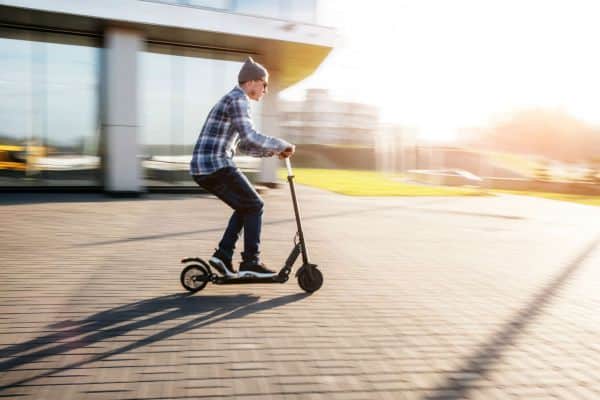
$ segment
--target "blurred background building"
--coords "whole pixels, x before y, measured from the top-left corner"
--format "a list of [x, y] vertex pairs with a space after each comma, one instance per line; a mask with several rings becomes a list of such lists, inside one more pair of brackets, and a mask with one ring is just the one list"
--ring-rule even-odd
[[338, 145], [351, 144], [373, 146], [376, 141], [376, 136], [379, 126], [379, 119], [377, 106], [333, 100], [326, 89], [308, 89], [304, 101], [289, 101], [281, 102], [281, 128], [295, 144], [334, 144]]
[[[250, 55], [271, 71], [270, 94], [252, 110], [256, 124], [271, 135], [279, 135], [278, 92], [309, 76], [329, 54], [336, 37], [335, 30], [318, 24], [316, 0], [0, 0], [0, 187], [100, 187], [110, 192], [139, 192], [148, 187], [166, 185], [193, 185], [186, 172], [193, 146], [206, 116], [213, 104], [237, 83], [237, 74], [244, 59]], [[262, 163], [260, 180], [275, 179], [275, 159]], [[365, 118], [365, 128], [350, 134], [358, 137], [369, 130], [370, 113], [356, 112], [357, 118]], [[331, 129], [327, 135], [341, 135], [340, 130]]]

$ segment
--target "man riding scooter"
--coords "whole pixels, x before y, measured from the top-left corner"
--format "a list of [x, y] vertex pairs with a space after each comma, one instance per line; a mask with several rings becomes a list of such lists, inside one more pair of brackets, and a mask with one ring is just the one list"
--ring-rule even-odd
[[[249, 57], [243, 65], [238, 74], [238, 85], [218, 101], [209, 113], [195, 145], [190, 166], [190, 173], [197, 184], [219, 198], [234, 210], [222, 238], [209, 263], [225, 277], [252, 277], [263, 278], [277, 275], [260, 261], [260, 237], [264, 202], [246, 177], [236, 166], [233, 159], [236, 149], [255, 157], [267, 157], [278, 155], [281, 160], [294, 154], [295, 146], [283, 140], [261, 134], [254, 127], [250, 113], [249, 100], [259, 101], [267, 92], [269, 75], [266, 69]], [[232, 260], [236, 243], [242, 229], [244, 229], [244, 248], [238, 274], [233, 268]]]

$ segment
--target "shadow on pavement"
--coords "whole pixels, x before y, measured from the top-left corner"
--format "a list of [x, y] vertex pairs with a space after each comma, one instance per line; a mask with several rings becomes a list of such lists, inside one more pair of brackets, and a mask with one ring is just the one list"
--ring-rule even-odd
[[250, 295], [220, 296], [192, 296], [188, 294], [178, 294], [148, 299], [97, 313], [79, 321], [65, 320], [47, 327], [58, 331], [18, 344], [10, 346], [0, 350], [0, 374], [33, 363], [43, 358], [61, 355], [77, 349], [92, 348], [94, 344], [120, 337], [141, 329], [168, 321], [177, 321], [182, 318], [189, 317], [186, 321], [169, 328], [134, 341], [115, 349], [96, 354], [85, 360], [73, 363], [1, 386], [0, 391], [16, 387], [34, 380], [77, 368], [137, 349], [143, 346], [158, 342], [189, 331], [202, 328], [221, 321], [242, 318], [250, 314], [267, 310], [301, 300], [309, 296], [303, 292], [259, 302], [259, 297]]
[[[409, 207], [402, 205], [397, 206], [373, 207], [343, 211], [332, 213], [302, 216], [302, 220], [315, 220], [340, 217], [349, 216], [366, 213], [386, 211], [389, 210], [405, 210], [429, 213], [435, 213], [464, 216], [521, 220], [525, 217], [465, 212], [450, 210], [445, 210], [429, 209], [417, 207]], [[176, 232], [160, 234], [139, 236], [121, 239], [83, 243], [75, 245], [77, 247], [83, 247], [98, 246], [139, 241], [162, 239], [197, 234], [213, 232], [221, 232], [225, 229], [221, 225], [220, 227], [197, 230]], [[263, 225], [273, 225], [296, 222], [294, 218], [287, 218], [264, 222]]]
[[499, 331], [492, 336], [488, 342], [482, 344], [479, 350], [465, 360], [463, 367], [451, 372], [444, 382], [433, 389], [433, 394], [425, 399], [432, 400], [446, 399], [450, 400], [468, 398], [468, 391], [473, 387], [474, 383], [484, 378], [486, 374], [500, 359], [504, 350], [512, 345], [520, 334], [539, 316], [543, 313], [545, 307], [550, 303], [560, 290], [580, 267], [585, 259], [600, 243], [600, 237], [597, 237], [574, 259], [567, 265], [561, 273], [557, 276], [544, 288], [519, 312], [511, 319], [503, 325]]

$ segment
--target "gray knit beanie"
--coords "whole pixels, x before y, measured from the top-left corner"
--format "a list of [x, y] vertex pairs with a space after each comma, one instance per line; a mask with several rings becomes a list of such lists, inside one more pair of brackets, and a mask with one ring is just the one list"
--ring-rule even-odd
[[268, 78], [268, 72], [265, 67], [260, 64], [255, 62], [251, 57], [248, 57], [240, 70], [238, 77], [238, 81], [240, 84], [247, 81], [258, 80], [265, 78]]

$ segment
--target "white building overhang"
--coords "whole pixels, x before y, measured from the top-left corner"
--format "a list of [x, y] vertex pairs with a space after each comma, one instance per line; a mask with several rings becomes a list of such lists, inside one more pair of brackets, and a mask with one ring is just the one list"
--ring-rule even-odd
[[139, 30], [144, 34], [146, 41], [202, 48], [216, 52], [235, 53], [242, 55], [252, 55], [274, 73], [278, 74], [279, 88], [283, 89], [305, 78], [316, 69], [332, 49], [337, 38], [335, 29], [317, 25], [265, 17], [253, 16], [217, 10], [173, 5], [141, 0], [0, 0], [0, 24], [7, 26], [24, 26], [35, 29], [55, 31], [67, 31], [101, 36], [106, 26], [118, 26]]

